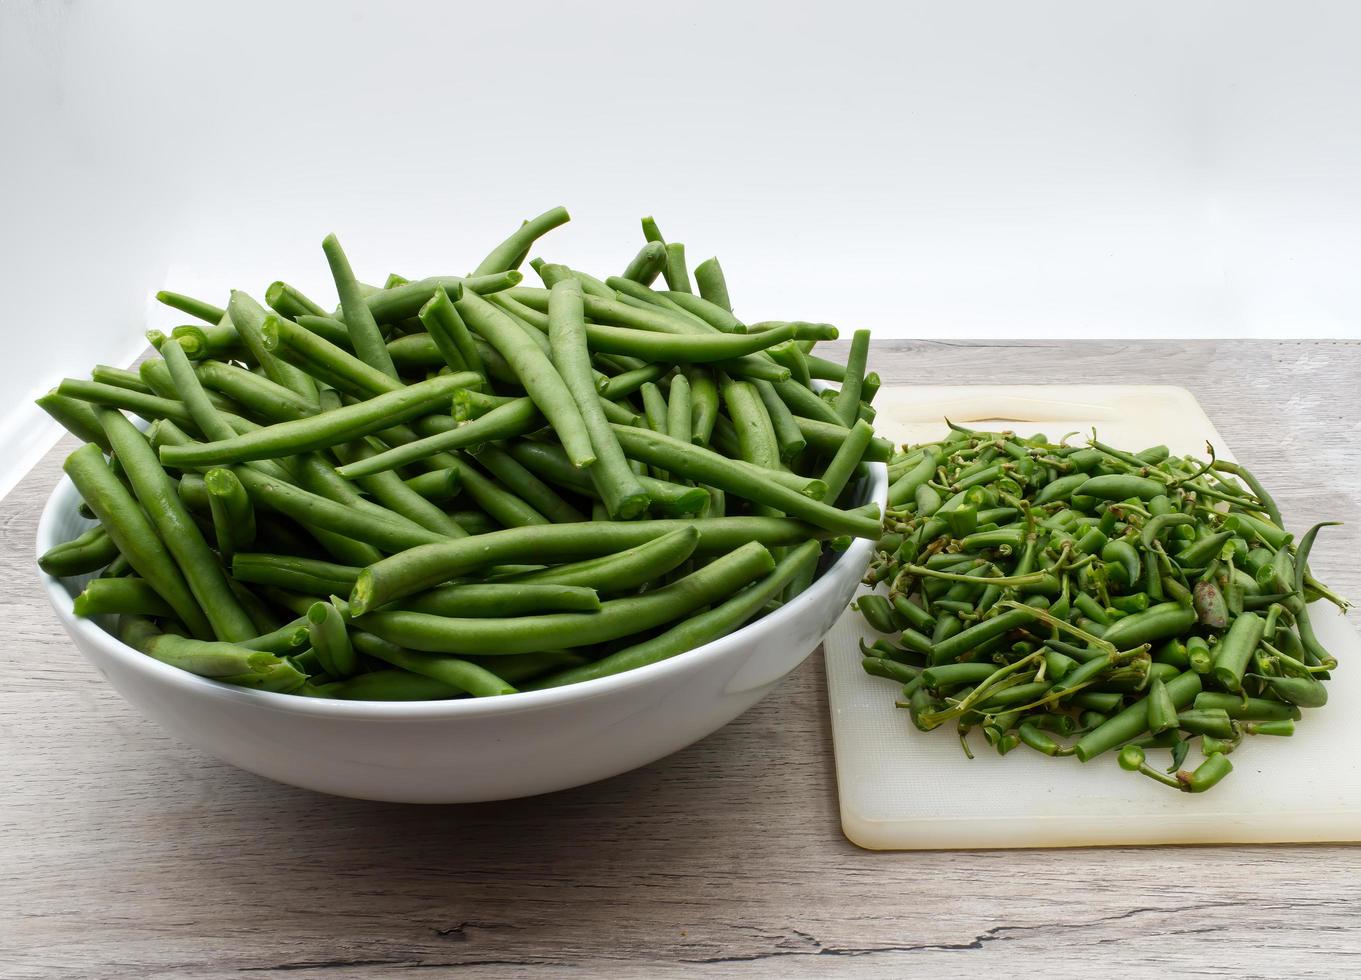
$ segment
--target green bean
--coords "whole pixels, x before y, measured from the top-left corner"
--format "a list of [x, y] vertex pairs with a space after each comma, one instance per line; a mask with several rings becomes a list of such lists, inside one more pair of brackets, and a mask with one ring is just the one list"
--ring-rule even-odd
[[813, 325], [803, 328], [791, 324], [760, 334], [671, 334], [653, 333], [629, 328], [589, 325], [585, 329], [587, 342], [593, 352], [630, 355], [652, 361], [664, 361], [670, 363], [708, 363], [732, 361], [764, 350], [779, 343], [796, 338], [836, 339], [835, 328]]
[[[789, 383], [806, 391], [811, 387], [811, 379], [805, 354], [798, 342], [788, 342], [771, 347], [767, 353], [779, 363], [790, 370], [792, 377]], [[838, 421], [839, 417], [833, 411], [827, 421]], [[781, 397], [785, 397], [782, 392]]]
[[478, 568], [522, 561], [540, 562], [577, 561], [608, 555], [643, 544], [672, 531], [692, 526], [700, 535], [696, 553], [708, 555], [732, 550], [747, 542], [755, 541], [771, 547], [830, 537], [829, 533], [798, 521], [778, 518], [728, 517], [679, 520], [648, 520], [628, 522], [596, 522], [516, 528], [409, 549], [364, 569], [350, 597], [352, 614], [360, 615], [401, 597], [418, 592]]
[[739, 321], [725, 305], [714, 300], [682, 291], [673, 291], [662, 294], [687, 312], [715, 329], [725, 333], [746, 333], [746, 326]]
[[1240, 464], [1228, 462], [1224, 460], [1216, 459], [1213, 463], [1213, 469], [1220, 472], [1227, 472], [1243, 480], [1257, 499], [1264, 507], [1271, 521], [1278, 527], [1283, 527], [1284, 523], [1281, 513], [1273, 498], [1250, 470]]
[[599, 397], [609, 401], [626, 397], [641, 389], [645, 384], [656, 382], [671, 370], [670, 365], [658, 364], [649, 364], [642, 368], [627, 371], [610, 378], [598, 388]]
[[475, 663], [457, 658], [414, 652], [366, 632], [358, 632], [353, 635], [353, 642], [356, 648], [367, 656], [389, 663], [401, 669], [428, 677], [478, 697], [496, 696], [516, 693], [516, 689], [495, 673]]
[[429, 471], [410, 478], [405, 481], [414, 491], [434, 503], [446, 503], [456, 497], [461, 489], [457, 471], [453, 469], [442, 469]]
[[[796, 423], [807, 441], [808, 448], [820, 453], [833, 454], [847, 435], [848, 429], [796, 415]], [[864, 457], [865, 462], [880, 462], [886, 460], [892, 452], [892, 445], [888, 440], [876, 436], [871, 440]]]
[[192, 428], [195, 424], [183, 402], [90, 381], [68, 378], [61, 381], [56, 389], [57, 395], [96, 405], [129, 411], [146, 420], [169, 419], [182, 426]]
[[630, 468], [596, 394], [587, 352], [581, 290], [574, 280], [565, 280], [552, 287], [548, 308], [550, 341], [553, 349], [553, 360], [578, 410], [596, 461], [590, 470], [592, 482], [598, 488], [608, 511], [613, 519], [629, 520], [641, 514], [647, 505], [647, 494]]
[[326, 602], [318, 601], [309, 608], [306, 615], [311, 648], [328, 674], [338, 677], [344, 677], [354, 673], [359, 664], [344, 621], [337, 609]]
[[419, 317], [451, 370], [467, 369], [485, 375], [486, 371], [476, 345], [471, 334], [444, 287], [438, 287], [431, 299], [419, 310]]
[[[180, 343], [186, 355], [193, 361], [212, 358], [238, 360], [254, 368], [260, 366], [229, 315], [225, 315], [216, 324], [184, 324], [172, 328], [171, 336]], [[162, 337], [153, 343], [158, 351], [166, 338]]]
[[1153, 680], [1149, 689], [1147, 715], [1149, 732], [1159, 734], [1166, 731], [1186, 727], [1179, 717], [1178, 712], [1164, 681], [1160, 678]]
[[669, 290], [686, 293], [692, 292], [686, 265], [685, 248], [682, 243], [674, 242], [669, 242], [665, 244], [666, 254], [666, 263], [663, 269], [663, 273]]
[[[721, 456], [731, 462], [736, 469], [749, 473], [765, 482], [769, 482], [795, 491], [814, 500], [821, 500], [825, 495], [827, 489], [820, 479], [802, 476], [784, 468], [765, 468], [741, 459], [737, 433], [732, 423], [720, 415], [716, 420], [713, 440], [715, 447], [721, 450]], [[713, 453], [701, 447], [693, 447], [705, 459]], [[647, 433], [647, 429], [639, 427], [634, 432]], [[641, 464], [644, 460], [635, 460]]]
[[174, 611], [149, 583], [142, 579], [132, 577], [95, 578], [86, 583], [84, 590], [74, 599], [73, 608], [75, 615], [85, 617], [110, 614], [167, 617], [174, 615]]
[[[527, 503], [496, 481], [484, 475], [468, 461], [459, 456], [451, 455], [444, 461], [457, 472], [459, 481], [470, 500], [503, 527], [517, 527], [547, 524], [548, 520]], [[455, 513], [454, 518], [460, 526], [474, 534], [459, 515]]]
[[[237, 641], [256, 635], [254, 625], [228, 587], [225, 575], [178, 494], [175, 484], [161, 467], [144, 435], [118, 411], [100, 410], [97, 416], [124, 467], [138, 501], [152, 521], [157, 533], [180, 571], [198, 607], [205, 614], [215, 637], [229, 641]], [[152, 576], [142, 573], [151, 585], [161, 591], [159, 582]], [[178, 612], [181, 607], [162, 591], [163, 596]]]
[[[1076, 744], [1074, 753], [1082, 763], [1148, 731], [1148, 698], [1143, 698], [1111, 717], [1103, 724], [1082, 736]], [[1177, 709], [1190, 704], [1201, 691], [1200, 675], [1188, 670], [1164, 684], [1168, 693]]]
[[117, 546], [102, 525], [95, 525], [74, 539], [56, 545], [38, 557], [38, 564], [43, 571], [52, 576], [62, 578], [92, 573], [108, 565], [120, 556]]
[[1162, 603], [1142, 612], [1129, 615], [1115, 622], [1103, 635], [1103, 639], [1120, 650], [1144, 644], [1151, 644], [1185, 633], [1196, 621], [1196, 614], [1194, 610], [1176, 603]]
[[218, 549], [224, 560], [230, 560], [237, 551], [250, 546], [254, 542], [257, 531], [254, 510], [249, 497], [239, 479], [229, 469], [213, 468], [203, 476]]
[[867, 360], [870, 335], [868, 330], [858, 330], [854, 333], [845, 370], [843, 383], [835, 403], [835, 409], [842, 423], [849, 428], [857, 420]]
[[718, 414], [719, 404], [719, 393], [714, 374], [702, 366], [692, 365], [685, 368], [685, 375], [689, 381], [691, 394], [692, 435], [690, 441], [697, 445], [707, 447], [709, 443]]
[[508, 488], [550, 521], [557, 523], [568, 523], [586, 521], [584, 515], [497, 445], [482, 445], [474, 454], [474, 458]]
[[267, 305], [281, 316], [290, 319], [295, 319], [300, 315], [325, 316], [325, 310], [289, 284], [281, 281], [275, 281], [265, 290], [265, 298]]
[[724, 275], [717, 257], [712, 257], [698, 264], [694, 270], [696, 283], [701, 297], [729, 312], [732, 308]]
[[127, 557], [134, 570], [166, 600], [194, 636], [207, 639], [213, 635], [213, 628], [151, 522], [126, 487], [110, 472], [98, 447], [88, 443], [68, 456], [64, 468], [84, 500], [92, 509], [119, 552]]
[[1236, 730], [1228, 714], [1222, 709], [1188, 709], [1180, 712], [1177, 718], [1177, 726], [1182, 730], [1195, 735], [1209, 735], [1215, 738], [1230, 739], [1236, 736]]
[[1034, 612], [1029, 609], [1015, 609], [981, 621], [957, 634], [936, 643], [932, 655], [933, 663], [943, 664], [991, 639], [1015, 629], [1030, 625], [1036, 621]]
[[1174, 556], [1177, 563], [1184, 568], [1192, 568], [1201, 567], [1217, 557], [1223, 547], [1235, 535], [1231, 530], [1206, 535], [1180, 551]]
[[880, 633], [889, 634], [897, 633], [899, 629], [895, 621], [891, 604], [887, 598], [878, 594], [870, 593], [861, 596], [853, 605], [870, 626]]
[[806, 358], [810, 371], [811, 377], [822, 380], [833, 381], [839, 383], [845, 382], [846, 370], [844, 366], [828, 360], [808, 354]]
[[833, 406], [803, 385], [793, 380], [781, 382], [772, 382], [774, 388], [795, 416], [815, 421], [840, 431], [844, 435], [846, 429]]
[[[534, 328], [539, 332], [546, 335], [549, 329], [548, 314], [529, 307], [503, 292], [498, 292], [487, 296], [488, 301], [498, 306], [518, 320]], [[645, 287], [638, 287], [636, 283], [631, 285], [641, 289]]]
[[275, 317], [267, 317], [261, 326], [262, 345], [279, 360], [305, 368], [306, 373], [346, 393], [362, 398], [402, 390], [401, 382], [372, 367], [347, 350], [296, 323]]
[[284, 693], [296, 691], [307, 678], [287, 662], [270, 653], [251, 649], [238, 644], [194, 639], [159, 632], [149, 620], [133, 616], [124, 616], [121, 623], [121, 640], [152, 658], [192, 673], [240, 686]]
[[109, 450], [107, 439], [95, 416], [94, 410], [87, 401], [59, 394], [57, 390], [53, 390], [37, 399], [36, 403], [50, 416], [81, 442], [93, 442], [105, 451]]
[[521, 262], [520, 256], [526, 253], [541, 236], [570, 220], [570, 216], [564, 207], [556, 207], [526, 222], [493, 250], [474, 270], [473, 276], [483, 275], [516, 269]]
[[487, 295], [516, 286], [522, 281], [522, 276], [518, 271], [509, 270], [501, 272], [469, 277], [435, 276], [388, 289], [373, 292], [364, 297], [372, 317], [380, 324], [395, 323], [417, 316], [420, 309], [442, 288], [455, 300], [465, 292]]
[[[463, 536], [467, 533], [442, 510], [408, 486], [396, 473], [386, 470], [357, 477], [355, 482], [378, 503], [392, 513], [399, 515], [428, 530], [450, 536]], [[334, 452], [346, 464], [357, 463], [377, 455], [367, 440], [334, 446]], [[336, 469], [337, 476], [345, 477]]]
[[1317, 639], [1313, 629], [1307, 602], [1303, 598], [1308, 566], [1308, 559], [1319, 531], [1324, 527], [1336, 526], [1341, 522], [1321, 522], [1312, 526], [1301, 539], [1294, 558], [1294, 591], [1299, 600], [1291, 605], [1291, 611], [1294, 615], [1299, 636], [1305, 650], [1323, 663], [1331, 658]]
[[[859, 537], [877, 538], [879, 534], [878, 518], [837, 510], [777, 481], [779, 471], [762, 471], [696, 446], [655, 433], [617, 425], [613, 427], [627, 456], [696, 481], [774, 508], [837, 534], [848, 534]], [[818, 483], [812, 490], [825, 494], [825, 487]]]
[[[532, 260], [531, 265], [539, 264], [535, 266], [548, 289], [563, 279], [570, 278], [577, 280], [585, 294], [611, 300], [615, 300], [615, 291], [598, 279], [578, 270], [574, 270], [559, 264], [546, 264], [539, 260]], [[542, 290], [544, 303], [543, 310], [547, 310], [547, 294]]]
[[219, 323], [226, 314], [224, 310], [202, 301], [174, 292], [163, 290], [157, 293], [155, 299], [163, 304], [213, 324]]
[[294, 486], [246, 466], [238, 466], [233, 470], [251, 496], [253, 502], [309, 525], [319, 525], [329, 531], [390, 551], [398, 552], [424, 544], [442, 542], [450, 539], [445, 535], [430, 531], [403, 518], [381, 516], [368, 510], [360, 510], [320, 495]]
[[401, 610], [441, 616], [472, 618], [508, 617], [551, 612], [598, 612], [602, 606], [596, 590], [587, 587], [546, 583], [507, 583], [498, 582], [447, 585], [401, 600], [398, 606]]
[[[648, 425], [648, 429], [662, 433], [667, 433], [667, 400], [661, 391], [653, 382], [648, 381], [638, 391], [642, 397], [642, 417]], [[659, 472], [659, 476], [667, 475]]]
[[814, 566], [821, 549], [818, 543], [809, 541], [797, 546], [777, 562], [771, 572], [720, 604], [683, 621], [656, 637], [620, 650], [592, 663], [557, 673], [534, 685], [535, 689], [555, 687], [619, 673], [664, 660], [734, 632], [763, 609], [768, 602], [779, 594], [799, 572]]
[[504, 312], [472, 293], [466, 293], [455, 305], [466, 321], [487, 339], [510, 364], [532, 399], [557, 433], [574, 465], [587, 467], [597, 460], [589, 435], [577, 404], [558, 371], [549, 359]]
[[408, 701], [445, 700], [458, 697], [465, 693], [463, 689], [433, 678], [401, 669], [375, 670], [348, 678], [343, 682], [327, 688], [326, 696], [344, 700], [377, 701]]
[[310, 402], [316, 402], [317, 390], [315, 382], [310, 376], [295, 366], [282, 360], [267, 349], [265, 341], [265, 326], [268, 321], [279, 319], [267, 314], [253, 298], [240, 291], [233, 291], [228, 308], [228, 315], [239, 336], [269, 379], [300, 394]]
[[1103, 500], [1124, 500], [1130, 498], [1149, 500], [1164, 493], [1166, 487], [1158, 482], [1141, 477], [1124, 474], [1111, 474], [1091, 477], [1080, 485], [1074, 492], [1074, 496], [1092, 497]]
[[365, 295], [354, 275], [347, 257], [334, 234], [330, 234], [323, 240], [322, 245], [339, 297], [352, 347], [361, 360], [390, 377], [397, 378], [397, 373], [373, 315], [365, 301]]
[[664, 243], [651, 241], [645, 244], [624, 270], [622, 277], [648, 286], [662, 273], [666, 263], [666, 249]]
[[770, 418], [781, 460], [792, 460], [804, 451], [807, 445], [807, 441], [788, 407], [769, 381], [757, 379], [750, 382], [755, 389]]
[[678, 374], [672, 379], [667, 401], [666, 432], [670, 437], [684, 441], [690, 441], [693, 433], [692, 409], [690, 383], [685, 374]]
[[341, 466], [336, 472], [347, 479], [354, 479], [414, 463], [434, 453], [455, 449], [475, 447], [529, 433], [543, 426], [544, 421], [530, 398], [519, 398], [510, 401], [456, 428], [386, 450]]
[[858, 420], [852, 428], [825, 471], [821, 479], [827, 486], [826, 500], [835, 503], [858, 466], [874, 434], [873, 426], [862, 420]]
[[1196, 696], [1194, 704], [1195, 709], [1220, 709], [1225, 711], [1230, 718], [1253, 721], [1300, 720], [1301, 713], [1295, 705], [1273, 700], [1222, 693], [1205, 691]]
[[1327, 703], [1328, 696], [1326, 686], [1314, 677], [1278, 676], [1260, 676], [1260, 680], [1268, 692], [1288, 703], [1302, 707], [1321, 707]]
[[193, 370], [204, 386], [221, 393], [256, 416], [272, 421], [283, 421], [302, 418], [316, 413], [316, 405], [291, 390], [244, 369], [217, 361], [202, 360], [194, 363]]
[[1234, 621], [1215, 649], [1213, 675], [1216, 681], [1231, 692], [1239, 692], [1242, 687], [1243, 676], [1248, 663], [1263, 637], [1265, 622], [1261, 616], [1252, 612], [1242, 612]]
[[269, 458], [327, 448], [414, 418], [429, 411], [435, 405], [446, 401], [456, 389], [481, 383], [480, 377], [470, 372], [441, 376], [308, 418], [279, 423], [231, 438], [195, 445], [162, 447], [161, 458], [166, 464], [181, 467], [217, 465]]
[[[522, 441], [507, 444], [507, 451], [520, 463], [546, 480], [582, 495], [599, 498], [601, 494], [593, 470], [584, 472], [572, 467], [560, 447], [546, 443]], [[646, 494], [651, 507], [668, 517], [700, 513], [709, 495], [703, 488], [682, 485], [641, 475], [635, 477]]]
[[272, 586], [303, 594], [314, 595], [344, 594], [352, 588], [362, 569], [298, 556], [238, 552], [231, 559], [232, 577], [239, 581]]
[[771, 418], [752, 383], [720, 376], [720, 392], [734, 426], [741, 460], [765, 470], [779, 470], [781, 466], [780, 452]]
[[[358, 616], [355, 621], [360, 628], [412, 649], [440, 652], [498, 655], [531, 652], [550, 645], [573, 647], [585, 646], [620, 638], [672, 621], [731, 593], [775, 568], [769, 552], [757, 542], [749, 542], [679, 581], [649, 593], [606, 601], [595, 614], [562, 613], [504, 619], [458, 619], [414, 613], [381, 611]], [[369, 568], [355, 590], [362, 593]]]
[[688, 525], [632, 548], [602, 557], [515, 574], [497, 581], [526, 585], [547, 584], [582, 586], [606, 593], [627, 591], [658, 579], [680, 566], [693, 554], [699, 541], [699, 532]]
[[139, 373], [105, 365], [96, 365], [91, 372], [91, 379], [97, 382], [141, 392], [145, 394], [154, 394], [152, 390], [142, 379]]

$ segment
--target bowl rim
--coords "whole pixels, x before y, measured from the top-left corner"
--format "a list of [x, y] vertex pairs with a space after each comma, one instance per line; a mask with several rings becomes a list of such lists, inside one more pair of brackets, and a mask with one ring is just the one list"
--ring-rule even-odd
[[[411, 701], [368, 701], [315, 698], [244, 688], [202, 677], [154, 659], [130, 647], [91, 619], [74, 615], [73, 598], [61, 579], [36, 569], [48, 598], [62, 623], [84, 652], [87, 644], [126, 667], [184, 691], [187, 695], [213, 698], [251, 708], [318, 717], [399, 721], [460, 718], [536, 711], [579, 701], [589, 701], [678, 675], [723, 656], [731, 648], [797, 615], [800, 610], [825, 600], [850, 568], [867, 567], [875, 541], [857, 537], [803, 593], [773, 612], [726, 635], [669, 658], [620, 673], [554, 688], [483, 698]], [[68, 476], [63, 475], [45, 503], [35, 536], [36, 556], [53, 546], [59, 514], [76, 510], [78, 495]], [[887, 503], [888, 480], [886, 462], [871, 463], [865, 503], [878, 503], [882, 512]]]

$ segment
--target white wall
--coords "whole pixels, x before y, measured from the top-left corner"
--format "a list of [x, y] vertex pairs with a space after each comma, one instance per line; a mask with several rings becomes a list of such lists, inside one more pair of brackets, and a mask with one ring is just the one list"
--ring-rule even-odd
[[143, 328], [177, 321], [145, 300], [162, 285], [211, 297], [284, 277], [329, 299], [319, 239], [336, 230], [364, 278], [464, 271], [523, 217], [562, 202], [576, 218], [541, 249], [592, 270], [617, 271], [640, 242], [636, 218], [652, 212], [668, 236], [688, 242], [693, 262], [717, 251], [728, 273], [739, 315], [823, 319], [889, 336], [1361, 336], [1361, 61], [1356, 55], [1361, 6], [1323, 2], [1096, 4], [1084, 1], [944, 3], [591, 3], [279, 2], [185, 3], [6, 0], [0, 9], [0, 290], [4, 300], [0, 457], [18, 471], [52, 436], [22, 404], [61, 375], [132, 357]]

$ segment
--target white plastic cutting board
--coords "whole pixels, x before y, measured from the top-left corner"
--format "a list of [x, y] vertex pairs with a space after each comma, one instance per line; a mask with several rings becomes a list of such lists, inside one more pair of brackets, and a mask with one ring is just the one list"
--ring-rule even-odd
[[[1249, 738], [1230, 756], [1236, 771], [1206, 795], [1185, 795], [1118, 768], [1112, 754], [1082, 764], [1073, 758], [1048, 759], [1022, 746], [1001, 758], [976, 734], [970, 737], [975, 759], [964, 757], [952, 725], [924, 734], [913, 728], [905, 710], [894, 707], [895, 684], [862, 672], [857, 640], [877, 636], [849, 609], [824, 641], [843, 831], [853, 843], [873, 849], [993, 848], [1176, 843], [1251, 843], [1361, 840], [1361, 638], [1330, 603], [1311, 606], [1318, 636], [1342, 664], [1329, 683], [1330, 704], [1306, 713], [1293, 738]], [[883, 389], [876, 398], [876, 428], [896, 442], [926, 441], [945, 434], [942, 417], [981, 428], [1011, 428], [1024, 436], [1043, 431], [1052, 438], [1096, 426], [1103, 442], [1138, 449], [1164, 442], [1175, 454], [1202, 454], [1209, 439], [1221, 459], [1233, 457], [1192, 395], [1184, 389], [1162, 386], [920, 386]], [[1167, 759], [1166, 751], [1153, 751], [1149, 761]], [[1325, 534], [1317, 547], [1329, 548]]]

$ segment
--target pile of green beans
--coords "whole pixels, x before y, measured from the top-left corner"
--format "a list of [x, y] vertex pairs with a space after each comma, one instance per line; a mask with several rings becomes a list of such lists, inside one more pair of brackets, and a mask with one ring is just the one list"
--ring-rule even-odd
[[[900, 686], [899, 704], [922, 732], [953, 722], [966, 755], [972, 758], [968, 737], [975, 728], [1002, 755], [1023, 744], [1047, 756], [1075, 756], [1083, 762], [1115, 750], [1121, 766], [1188, 793], [1205, 791], [1233, 770], [1227, 757], [1247, 735], [1291, 736], [1302, 709], [1325, 704], [1329, 673], [1337, 663], [1314, 636], [1308, 604], [1321, 598], [1349, 606], [1309, 573], [1308, 558], [1321, 524], [1295, 541], [1271, 496], [1247, 468], [1226, 461], [1171, 457], [1165, 446], [1130, 454], [1093, 438], [1084, 446], [950, 425], [946, 439], [905, 448], [890, 460], [889, 508], [866, 584], [876, 588], [856, 601], [868, 626], [884, 636], [862, 646], [864, 670]], [[1172, 765], [1164, 771], [1147, 762], [1147, 749], [1169, 748]], [[1182, 768], [1196, 738], [1203, 761]]]
[[827, 323], [739, 321], [717, 259], [699, 264], [692, 288], [682, 244], [665, 242], [652, 218], [643, 219], [644, 245], [618, 275], [600, 279], [560, 264], [530, 261], [543, 286], [530, 288], [519, 270], [539, 237], [569, 219], [558, 207], [523, 224], [465, 276], [389, 277], [381, 288], [359, 281], [335, 235], [322, 244], [339, 303], [329, 310], [286, 282], [273, 282], [258, 300], [238, 290], [221, 306], [167, 291], [157, 298], [196, 321], [148, 335], [157, 353], [134, 371], [98, 365], [89, 380], [67, 379], [38, 403], [83, 443], [64, 464], [94, 526], [41, 556], [40, 567], [58, 577], [91, 576], [74, 602], [77, 615], [118, 617], [119, 636], [146, 655], [220, 682], [297, 695], [360, 700], [421, 700], [500, 695], [603, 677], [666, 659], [732, 632], [808, 588], [824, 555], [881, 531], [878, 507], [855, 505], [869, 463], [887, 461], [893, 446], [873, 433], [875, 374], [867, 374], [868, 333], [856, 332], [846, 366], [813, 354], [815, 344], [838, 336]]

